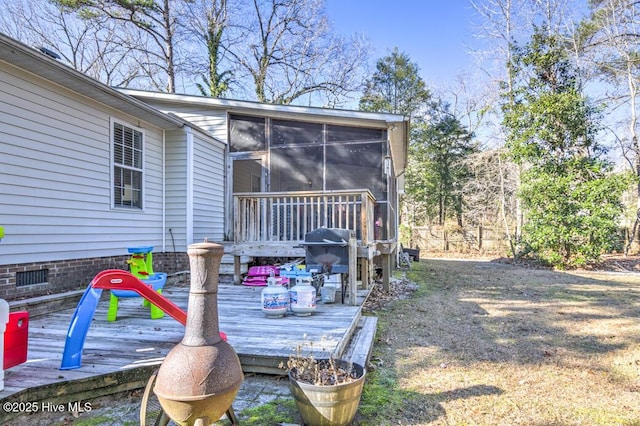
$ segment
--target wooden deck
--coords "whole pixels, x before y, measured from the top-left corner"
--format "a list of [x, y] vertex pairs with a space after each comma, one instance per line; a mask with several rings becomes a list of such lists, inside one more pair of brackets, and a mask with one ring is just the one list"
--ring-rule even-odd
[[[159, 366], [170, 349], [182, 339], [185, 327], [169, 316], [155, 320], [149, 318], [149, 309], [142, 307], [140, 298], [120, 299], [117, 322], [106, 321], [108, 291], [104, 291], [86, 338], [80, 369], [59, 370], [70, 320], [75, 308], [69, 308], [30, 319], [28, 358], [27, 362], [5, 371], [5, 389], [0, 392], [0, 401], [47, 401], [53, 403], [66, 403], [144, 386], [150, 374]], [[312, 342], [315, 351], [336, 356], [368, 356], [375, 331], [375, 322], [364, 331], [360, 305], [368, 293], [361, 290], [358, 299], [360, 303], [357, 307], [339, 303], [326, 304], [318, 303], [317, 309], [311, 316], [301, 317], [289, 314], [282, 318], [266, 318], [261, 310], [261, 294], [263, 287], [220, 285], [218, 297], [220, 329], [227, 334], [229, 342], [238, 354], [245, 372], [284, 374], [277, 364], [287, 359], [297, 345], [303, 341]], [[183, 309], [187, 308], [188, 284], [166, 285], [163, 294]], [[349, 347], [355, 341], [359, 347]]]

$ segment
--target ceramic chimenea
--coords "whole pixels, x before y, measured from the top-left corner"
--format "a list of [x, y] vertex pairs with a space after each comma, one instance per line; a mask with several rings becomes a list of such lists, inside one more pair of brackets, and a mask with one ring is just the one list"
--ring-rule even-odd
[[231, 407], [244, 377], [239, 359], [233, 348], [221, 338], [219, 331], [217, 295], [220, 263], [223, 253], [223, 246], [216, 244], [205, 242], [190, 245], [188, 249], [191, 273], [186, 329], [182, 341], [171, 350], [159, 369], [154, 391], [163, 409], [172, 420], [181, 425], [191, 425], [202, 426], [214, 423]]

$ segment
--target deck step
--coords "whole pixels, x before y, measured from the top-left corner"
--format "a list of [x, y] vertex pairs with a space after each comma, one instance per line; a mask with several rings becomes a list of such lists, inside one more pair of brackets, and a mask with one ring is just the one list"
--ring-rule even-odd
[[10, 311], [28, 311], [31, 318], [75, 307], [85, 290], [83, 289], [41, 296], [19, 300], [9, 301]]
[[371, 316], [362, 316], [343, 357], [345, 359], [365, 367], [367, 366], [370, 359], [375, 338], [378, 318]]

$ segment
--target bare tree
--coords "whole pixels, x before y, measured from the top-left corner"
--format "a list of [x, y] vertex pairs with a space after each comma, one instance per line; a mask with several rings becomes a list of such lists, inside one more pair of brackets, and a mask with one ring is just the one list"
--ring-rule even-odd
[[507, 159], [504, 149], [489, 149], [474, 154], [465, 159], [465, 163], [473, 178], [468, 181], [464, 188], [464, 198], [467, 209], [466, 215], [468, 221], [475, 224], [502, 223], [505, 234], [509, 237], [509, 230], [513, 228], [518, 206], [516, 194], [518, 186], [518, 169], [516, 165]]
[[[181, 2], [166, 0], [155, 1], [141, 0], [52, 0], [62, 5], [77, 10], [80, 16], [89, 19], [100, 19], [107, 18], [119, 24], [121, 28], [130, 28], [135, 29], [144, 36], [143, 40], [137, 37], [129, 47], [137, 50], [144, 54], [144, 59], [140, 61], [139, 65], [159, 90], [175, 93], [176, 87], [176, 76], [179, 68], [176, 52], [176, 34], [178, 26], [177, 16], [181, 13]], [[159, 75], [164, 75], [167, 81], [163, 82], [158, 80]], [[158, 73], [159, 68], [163, 73]]]
[[[484, 53], [486, 63], [490, 64], [488, 75], [495, 75], [495, 63], [502, 64], [497, 66], [498, 72], [497, 77], [502, 83], [502, 93], [505, 98], [504, 102], [510, 103], [514, 102], [515, 71], [513, 59], [514, 51], [514, 42], [517, 38], [516, 28], [525, 29], [532, 20], [531, 16], [526, 14], [525, 3], [512, 0], [490, 0], [483, 2], [472, 1], [473, 8], [483, 17], [483, 24], [478, 31], [479, 36], [488, 39], [492, 49]], [[515, 221], [508, 220], [505, 213], [509, 210], [505, 207], [506, 196], [497, 199], [502, 203], [502, 210], [505, 214], [503, 222], [514, 258], [518, 256], [517, 243], [521, 238], [521, 233], [524, 219], [520, 201], [516, 198], [515, 214]], [[500, 102], [496, 102], [492, 110], [495, 115], [500, 116]], [[516, 185], [519, 185], [519, 171], [516, 175]], [[516, 222], [514, 228], [512, 232], [512, 222]], [[500, 173], [493, 177], [502, 177]], [[503, 138], [501, 144], [505, 144]]]
[[[626, 108], [626, 114], [611, 114], [611, 116], [622, 115], [624, 122], [619, 126], [611, 126], [615, 139], [619, 142], [622, 154], [634, 174], [640, 179], [640, 142], [638, 136], [638, 107], [637, 102], [640, 86], [640, 14], [640, 4], [634, 0], [593, 0], [591, 18], [582, 24], [579, 32], [581, 47], [591, 54], [596, 69], [609, 90], [606, 94], [606, 100], [611, 107], [610, 112]], [[627, 254], [640, 232], [640, 180], [638, 180], [635, 192], [636, 213], [625, 252]], [[626, 128], [626, 134], [618, 134], [614, 128]]]
[[126, 40], [130, 35], [117, 30], [113, 23], [104, 19], [80, 19], [68, 8], [43, 0], [28, 1], [0, 0], [0, 7], [4, 11], [0, 16], [0, 31], [37, 48], [43, 47], [59, 55], [60, 59], [75, 69], [107, 84], [118, 86], [130, 86], [142, 80], [137, 63], [141, 56], [132, 50]]
[[495, 123], [496, 115], [494, 109], [501, 102], [495, 86], [477, 84], [471, 75], [457, 77], [455, 82], [446, 92], [446, 99], [452, 99], [452, 111], [470, 131], [476, 140], [484, 145], [481, 151], [472, 154], [464, 159], [464, 164], [470, 175], [462, 190], [467, 222], [477, 225], [493, 224], [502, 227], [515, 257], [517, 251], [513, 230], [518, 229], [516, 220], [519, 216], [519, 201], [516, 195], [518, 186], [519, 167], [507, 158], [500, 126]]
[[197, 90], [202, 94], [220, 97], [235, 91], [242, 98], [255, 98], [260, 101], [287, 104], [293, 102], [335, 107], [349, 100], [361, 87], [368, 49], [366, 41], [356, 37], [350, 40], [334, 36], [324, 13], [324, 0], [163, 0], [0, 0], [3, 10], [0, 20], [4, 32], [26, 42], [52, 46], [75, 68], [111, 85], [175, 92], [178, 81], [187, 93]]
[[472, 6], [481, 18], [481, 24], [476, 30], [476, 37], [487, 40], [488, 48], [481, 52], [476, 52], [480, 58], [484, 68], [489, 76], [505, 81], [507, 93], [512, 93], [514, 73], [512, 62], [514, 42], [521, 35], [516, 30], [524, 31], [530, 26], [529, 22], [533, 19], [530, 15], [525, 17], [526, 3], [522, 1], [508, 0], [489, 0], [483, 1], [471, 0]]
[[186, 11], [182, 18], [188, 32], [196, 45], [195, 49], [196, 55], [185, 61], [185, 70], [190, 70], [198, 78], [193, 82], [203, 96], [222, 97], [229, 93], [235, 80], [233, 65], [226, 57], [226, 48], [241, 41], [230, 39], [230, 29], [232, 25], [232, 15], [241, 13], [238, 7], [239, 3], [231, 2], [236, 8], [230, 10], [227, 0], [193, 0], [185, 3]]
[[454, 80], [448, 85], [439, 90], [439, 97], [445, 99], [449, 99], [451, 111], [470, 132], [475, 135], [481, 134], [484, 138], [483, 145], [491, 147], [493, 140], [488, 140], [487, 131], [491, 124], [490, 120], [492, 110], [499, 101], [497, 88], [490, 83], [482, 81], [470, 73], [466, 73], [461, 75], [456, 76]]
[[226, 47], [253, 84], [257, 101], [286, 104], [314, 97], [323, 98], [325, 103], [331, 103], [358, 89], [361, 79], [361, 69], [366, 60], [366, 48], [356, 40], [349, 41], [332, 35], [329, 24], [324, 13], [324, 0], [252, 0], [252, 14], [245, 14], [245, 20], [239, 23], [242, 27], [245, 44]]

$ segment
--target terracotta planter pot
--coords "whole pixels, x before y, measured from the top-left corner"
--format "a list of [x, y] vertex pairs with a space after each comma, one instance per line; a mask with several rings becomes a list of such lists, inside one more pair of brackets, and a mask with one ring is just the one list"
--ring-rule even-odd
[[[365, 370], [360, 364], [352, 364], [353, 371], [355, 371], [357, 378], [353, 381], [341, 384], [320, 386], [299, 381], [292, 377], [292, 372], [289, 373], [289, 379], [290, 389], [305, 426], [347, 426], [353, 419], [357, 411], [360, 401], [365, 378]], [[348, 368], [349, 363], [342, 360], [335, 360], [337, 364], [343, 368]]]

